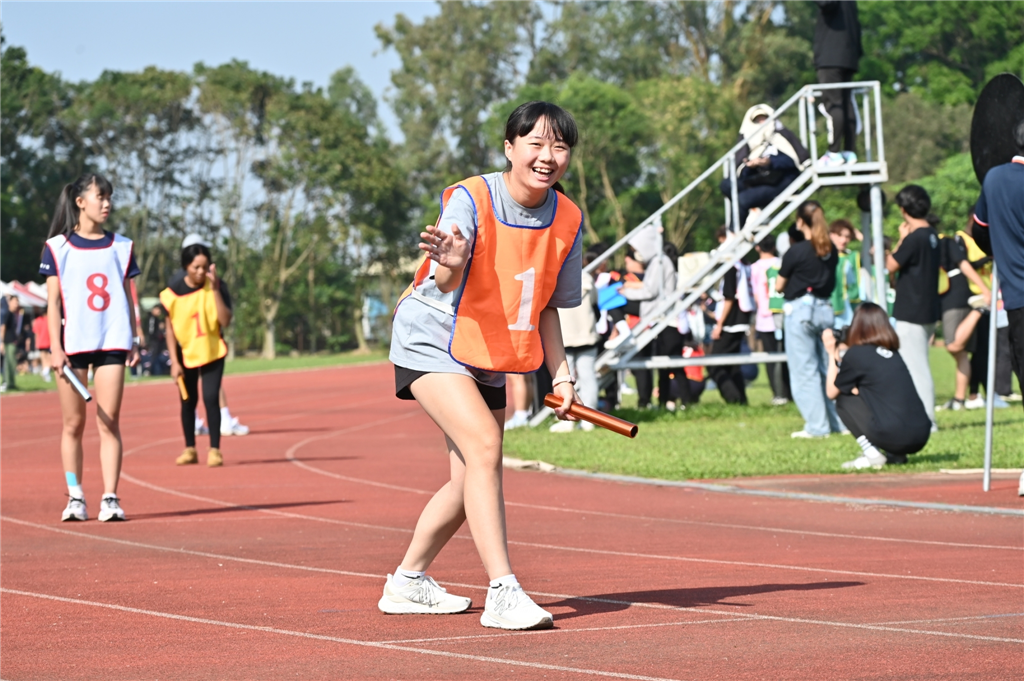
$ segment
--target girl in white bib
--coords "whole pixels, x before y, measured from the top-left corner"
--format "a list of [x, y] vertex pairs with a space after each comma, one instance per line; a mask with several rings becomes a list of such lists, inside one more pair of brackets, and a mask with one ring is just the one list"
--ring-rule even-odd
[[90, 364], [93, 368], [104, 492], [97, 518], [101, 521], [126, 519], [116, 494], [123, 456], [119, 420], [126, 366], [134, 366], [139, 361], [137, 327], [129, 280], [139, 274], [130, 239], [102, 229], [111, 211], [112, 185], [100, 175], [88, 173], [62, 189], [43, 254], [39, 272], [47, 277], [48, 323], [51, 338], [60, 340], [52, 344], [50, 362], [56, 376], [63, 418], [61, 452], [70, 500], [62, 515], [62, 521], [84, 521], [88, 518], [82, 485], [83, 456], [82, 439], [85, 427], [86, 405], [67, 377], [71, 371], [85, 385]]

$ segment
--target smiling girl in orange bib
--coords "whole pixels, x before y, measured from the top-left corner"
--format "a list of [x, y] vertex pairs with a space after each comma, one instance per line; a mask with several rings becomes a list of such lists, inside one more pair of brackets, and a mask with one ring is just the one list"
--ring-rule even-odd
[[449, 594], [426, 574], [427, 567], [466, 520], [491, 583], [480, 624], [501, 629], [538, 629], [552, 626], [553, 617], [530, 599], [514, 576], [508, 555], [502, 479], [502, 442], [505, 405], [505, 374], [534, 372], [545, 360], [554, 380], [554, 391], [564, 402], [555, 414], [562, 420], [573, 420], [566, 412], [572, 402], [579, 402], [565, 357], [557, 308], [573, 308], [581, 303], [582, 239], [580, 210], [558, 190], [557, 182], [566, 170], [578, 135], [573, 117], [560, 108], [544, 101], [520, 105], [505, 123], [506, 171], [473, 177], [447, 188], [441, 195], [441, 216], [420, 235], [427, 257], [396, 308], [390, 358], [395, 365], [397, 397], [417, 400], [445, 435], [452, 476], [422, 511], [410, 546], [394, 575], [389, 575], [378, 608], [389, 614], [438, 614], [463, 612], [471, 606], [471, 599]]

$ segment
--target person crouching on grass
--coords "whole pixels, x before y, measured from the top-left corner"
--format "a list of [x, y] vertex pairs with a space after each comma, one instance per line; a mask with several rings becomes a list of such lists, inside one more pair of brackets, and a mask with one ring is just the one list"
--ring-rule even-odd
[[564, 351], [558, 309], [581, 305], [582, 245], [582, 213], [556, 185], [570, 163], [570, 151], [579, 137], [572, 115], [551, 103], [535, 101], [520, 105], [506, 121], [504, 149], [507, 160], [506, 170], [470, 178], [443, 190], [438, 224], [426, 228], [419, 246], [427, 255], [395, 310], [390, 358], [395, 365], [396, 397], [416, 400], [445, 435], [451, 478], [427, 504], [417, 523], [411, 543], [393, 576], [389, 573], [378, 608], [386, 614], [453, 614], [469, 609], [471, 599], [449, 594], [425, 573], [431, 562], [466, 521], [490, 581], [481, 622], [482, 626], [514, 630], [549, 628], [554, 618], [526, 595], [512, 571], [508, 552], [502, 480], [502, 442], [505, 405], [505, 372], [525, 373], [537, 370], [545, 359], [553, 380], [553, 391], [563, 403], [554, 411], [561, 420], [576, 420], [566, 412], [573, 402], [580, 403]]
[[862, 449], [862, 455], [841, 465], [846, 469], [882, 468], [887, 462], [906, 463], [906, 455], [918, 452], [927, 444], [931, 430], [931, 421], [919, 396], [910, 373], [899, 352], [900, 341], [882, 308], [872, 303], [863, 303], [854, 314], [846, 344], [838, 344], [832, 328], [822, 332], [822, 340], [830, 357], [826, 387], [828, 398], [836, 400], [837, 412]]
[[168, 313], [166, 339], [171, 366], [171, 376], [176, 380], [183, 378], [187, 396], [181, 400], [181, 420], [187, 447], [176, 460], [177, 466], [198, 463], [198, 454], [195, 447], [195, 412], [198, 401], [199, 378], [201, 374], [203, 400], [209, 422], [210, 448], [207, 457], [207, 466], [212, 467], [222, 466], [223, 460], [219, 447], [221, 434], [219, 396], [227, 348], [220, 331], [231, 322], [232, 312], [220, 289], [220, 284], [209, 250], [205, 245], [197, 243], [184, 248], [181, 253], [181, 263], [186, 276], [160, 292], [160, 301]]

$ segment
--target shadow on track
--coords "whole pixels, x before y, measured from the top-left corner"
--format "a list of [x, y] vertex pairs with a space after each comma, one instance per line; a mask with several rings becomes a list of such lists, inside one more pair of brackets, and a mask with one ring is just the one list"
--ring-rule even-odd
[[136, 520], [176, 517], [183, 517], [260, 510], [269, 510], [338, 504], [350, 502], [343, 500], [293, 502], [253, 505], [243, 505], [228, 507], [221, 507], [142, 514], [132, 514], [131, 518]]
[[711, 605], [745, 607], [753, 607], [753, 603], [727, 602], [731, 598], [787, 591], [811, 591], [864, 586], [865, 582], [828, 582], [784, 584], [765, 584], [757, 585], [670, 589], [635, 592], [624, 592], [587, 596], [553, 602], [543, 601], [541, 607], [571, 607], [575, 611], [555, 616], [556, 621], [591, 615], [624, 610], [634, 603], [653, 603], [682, 608], [692, 608]]

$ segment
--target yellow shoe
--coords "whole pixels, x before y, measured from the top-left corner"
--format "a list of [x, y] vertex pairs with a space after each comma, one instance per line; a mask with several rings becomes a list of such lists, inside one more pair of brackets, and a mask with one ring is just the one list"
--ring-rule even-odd
[[198, 455], [195, 447], [186, 447], [181, 455], [176, 460], [176, 465], [183, 465], [194, 464], [198, 462]]
[[208, 453], [207, 463], [208, 467], [218, 467], [223, 465], [223, 458], [219, 449], [215, 448], [211, 448]]

